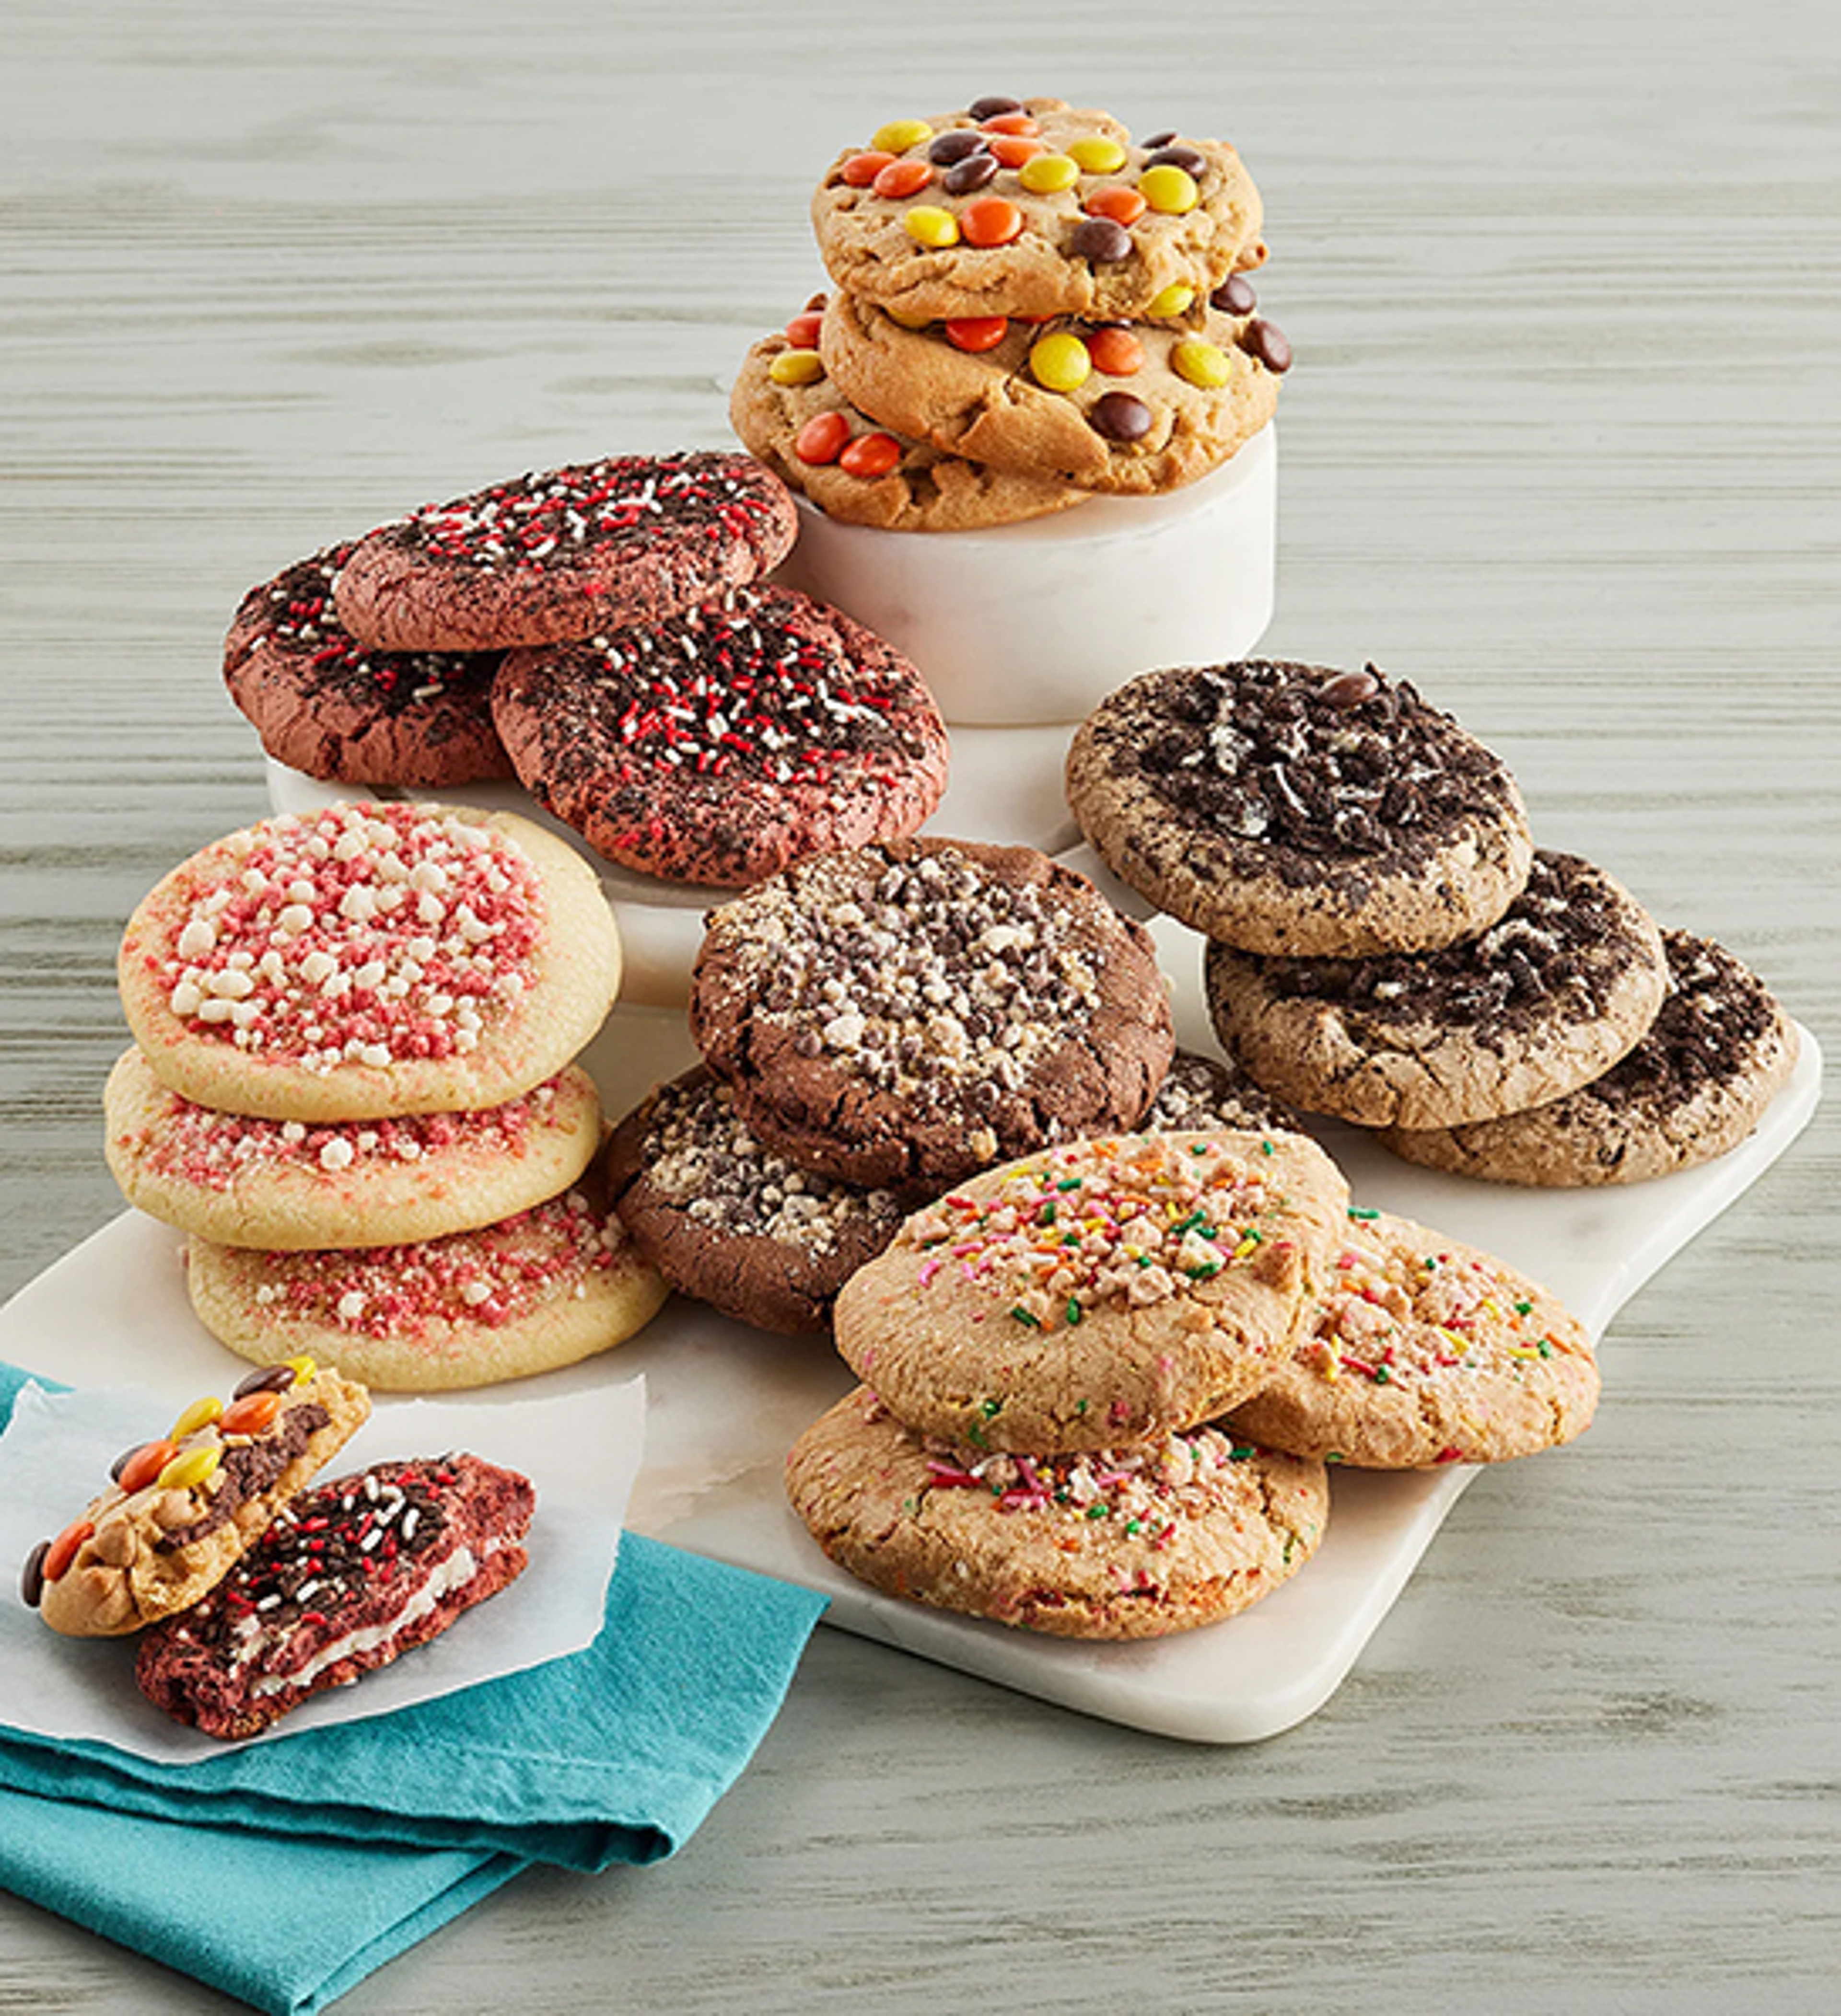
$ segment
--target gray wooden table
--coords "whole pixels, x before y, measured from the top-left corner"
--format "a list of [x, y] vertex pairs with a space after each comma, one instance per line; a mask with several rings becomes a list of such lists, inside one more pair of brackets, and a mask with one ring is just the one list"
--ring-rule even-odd
[[[1666, 920], [1718, 938], [1759, 967], [1818, 1033], [1839, 1029], [1836, 636], [1841, 635], [1841, 30], [1828, 4], [1370, 8], [1344, 0], [1227, 11], [733, 5], [263, 9], [13, 0], [0, 63], [0, 653], [1, 1288], [9, 1292], [117, 1209], [98, 1132], [100, 1085], [122, 1042], [111, 956], [126, 911], [173, 861], [266, 808], [257, 750], [217, 679], [219, 639], [241, 590], [326, 540], [498, 474], [603, 452], [724, 441], [723, 384], [741, 350], [820, 283], [804, 206], [820, 167], [884, 117], [1031, 89], [1237, 141], [1265, 190], [1274, 255], [1260, 292], [1300, 358], [1285, 392], [1277, 652], [1409, 675], [1511, 759], [1546, 841], [1603, 861]], [[1836, 1125], [1823, 1113], [1785, 1161], [1627, 1308], [1610, 1335], [1601, 1419], [1576, 1449], [1478, 1481], [1338, 1694], [1310, 1722], [1252, 1749], [1190, 1748], [1085, 1719], [825, 1630], [754, 1767], [678, 1859], [646, 1871], [523, 1879], [352, 1993], [357, 2011], [1218, 2008], [1659, 2011], [1835, 2007], [1841, 1949]], [[0, 2007], [193, 2011], [214, 1998], [45, 1913], [0, 1896]]]

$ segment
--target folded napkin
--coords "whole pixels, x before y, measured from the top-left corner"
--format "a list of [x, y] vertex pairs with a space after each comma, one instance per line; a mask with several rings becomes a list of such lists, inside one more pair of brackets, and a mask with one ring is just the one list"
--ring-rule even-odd
[[[600, 1636], [582, 1653], [389, 1715], [303, 1732], [181, 1767], [154, 1763], [98, 1744], [58, 1743], [0, 1725], [0, 1885], [266, 2011], [315, 2011], [535, 1860], [587, 1870], [661, 1859], [683, 1845], [744, 1767], [776, 1714], [824, 1600], [816, 1594], [629, 1535], [624, 1535]], [[0, 1424], [27, 1376], [0, 1364]], [[276, 1911], [276, 1898], [312, 1896], [312, 1911]]]

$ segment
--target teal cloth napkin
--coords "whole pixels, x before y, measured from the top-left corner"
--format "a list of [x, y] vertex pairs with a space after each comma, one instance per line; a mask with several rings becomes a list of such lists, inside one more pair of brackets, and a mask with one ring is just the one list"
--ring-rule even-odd
[[[686, 1840], [746, 1765], [776, 1712], [825, 1600], [816, 1593], [625, 1534], [600, 1636], [582, 1653], [397, 1712], [237, 1748], [188, 1767], [159, 1765], [97, 1744], [60, 1743], [0, 1726], [0, 1885], [263, 2009], [305, 2016], [536, 1860], [587, 1871], [665, 1857]], [[0, 1363], [0, 1425], [27, 1376]], [[311, 1913], [275, 1909], [285, 1895], [315, 1899]]]

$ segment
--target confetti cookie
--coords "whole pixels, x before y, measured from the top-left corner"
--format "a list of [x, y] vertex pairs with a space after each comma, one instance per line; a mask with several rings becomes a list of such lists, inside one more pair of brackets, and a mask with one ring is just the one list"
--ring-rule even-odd
[[482, 651], [582, 638], [615, 626], [657, 621], [770, 572], [791, 548], [797, 528], [792, 499], [779, 478], [751, 457], [706, 451], [659, 456], [626, 455], [524, 476], [439, 505], [428, 505], [364, 538], [336, 577], [337, 617], [353, 635], [373, 648], [402, 651]]
[[511, 776], [513, 768], [492, 722], [491, 690], [500, 653], [374, 651], [359, 643], [339, 622], [332, 607], [332, 584], [353, 549], [351, 542], [323, 550], [245, 595], [225, 641], [222, 671], [232, 699], [257, 730], [266, 752], [280, 763], [319, 779], [369, 786], [427, 789]]
[[897, 118], [876, 131], [866, 148], [846, 149], [827, 172], [812, 203], [812, 219], [823, 261], [837, 286], [909, 320], [934, 320], [993, 315], [1136, 318], [1180, 315], [1228, 278], [1263, 261], [1261, 200], [1236, 150], [1216, 140], [1190, 141], [1166, 132], [1134, 144], [1126, 128], [1104, 112], [1077, 110], [1054, 98], [983, 98], [963, 110], [933, 119]]
[[1295, 1133], [1207, 1133], [1115, 1136], [1063, 1144], [975, 1178], [911, 1215], [885, 1252], [851, 1278], [838, 1299], [834, 1323], [838, 1352], [899, 1418], [918, 1431], [995, 1449], [1039, 1453], [1097, 1449], [1198, 1425], [1247, 1399], [1267, 1380], [1328, 1279], [1328, 1264], [1348, 1205], [1342, 1173], [1317, 1145]]
[[[1225, 462], [1274, 416], [1280, 385], [1274, 360], [1291, 361], [1288, 347], [1269, 322], [1210, 306], [1184, 322], [1126, 323], [1070, 319], [1014, 321], [999, 313], [909, 328], [871, 303], [839, 293], [823, 314], [820, 347], [826, 369], [860, 410], [946, 454], [1101, 492], [1162, 493], [1195, 481]], [[1216, 293], [1217, 300], [1251, 296], [1250, 284], [1237, 275]]]
[[400, 1245], [301, 1252], [231, 1247], [193, 1236], [186, 1247], [186, 1278], [192, 1304], [204, 1326], [235, 1353], [264, 1364], [308, 1350], [380, 1390], [428, 1391], [482, 1386], [557, 1368], [614, 1348], [641, 1330], [664, 1303], [666, 1285], [629, 1240], [592, 1174], [589, 1180], [555, 1198], [492, 1225], [434, 1240]]
[[1167, 993], [1147, 933], [1113, 910], [1089, 881], [1033, 850], [959, 841], [915, 840], [817, 856], [712, 912], [690, 983], [690, 1034], [714, 1071], [733, 1086], [735, 1111], [759, 1140], [802, 1166], [861, 1186], [926, 1190], [1053, 1139], [1135, 1125], [1161, 1083], [1175, 1046]]
[[998, 1453], [917, 1434], [895, 1419], [867, 1388], [859, 1387], [805, 1431], [791, 1451], [785, 1478], [790, 1501], [828, 1557], [885, 1594], [1057, 1637], [1120, 1640], [1158, 1636], [1216, 1622], [1244, 1610], [1294, 1575], [1317, 1549], [1328, 1521], [1329, 1496], [1324, 1466], [1252, 1447], [1210, 1426], [1104, 1451], [1051, 1455]]
[[701, 1066], [654, 1092], [618, 1125], [609, 1144], [607, 1169], [616, 1209], [636, 1245], [676, 1290], [750, 1326], [785, 1334], [820, 1333], [829, 1327], [832, 1303], [845, 1279], [888, 1245], [906, 1211], [892, 1192], [859, 1188], [808, 1172], [761, 1145], [736, 1112], [731, 1090]]
[[487, 1111], [321, 1124], [254, 1118], [196, 1105], [163, 1085], [137, 1049], [120, 1058], [104, 1088], [107, 1161], [129, 1203], [161, 1221], [225, 1245], [290, 1249], [393, 1244], [436, 1237], [500, 1219], [557, 1194], [582, 1175], [600, 1146], [602, 1113], [593, 1081], [573, 1065], [529, 1093]]
[[527, 1478], [467, 1453], [392, 1461], [315, 1487], [282, 1508], [262, 1539], [200, 1604], [147, 1631], [136, 1647], [135, 1678], [143, 1695], [176, 1719], [225, 1741], [254, 1737], [315, 1694], [349, 1684], [445, 1632], [461, 1615], [510, 1584], [528, 1564], [524, 1543], [535, 1511], [535, 1492]]
[[778, 332], [755, 343], [744, 359], [730, 399], [730, 423], [748, 449], [827, 517], [841, 522], [904, 531], [952, 531], [985, 528], [1050, 515], [1085, 501], [1089, 493], [1049, 477], [996, 470], [936, 449], [883, 427], [852, 404], [827, 376], [816, 344], [819, 310], [810, 307]]
[[113, 1465], [111, 1485], [54, 1539], [33, 1549], [21, 1577], [21, 1595], [56, 1632], [76, 1636], [121, 1636], [193, 1604], [221, 1580], [288, 1499], [340, 1449], [369, 1417], [371, 1404], [363, 1387], [303, 1357], [244, 1379], [228, 1405], [212, 1396], [188, 1406], [166, 1436], [131, 1448]]
[[741, 588], [668, 621], [507, 657], [494, 695], [494, 715], [526, 788], [607, 859], [670, 880], [735, 888], [755, 883], [809, 854], [910, 835], [932, 813], [946, 788], [949, 754], [946, 726], [917, 671], [888, 644], [841, 613], [788, 589]]
[[1066, 768], [1068, 801], [1090, 841], [1114, 873], [1154, 904], [1208, 936], [1248, 951], [1277, 956], [1354, 956], [1430, 949], [1481, 931], [1501, 916], [1526, 881], [1533, 847], [1521, 794], [1504, 763], [1403, 682], [1370, 668], [1353, 672], [1257, 659], [1223, 666], [1157, 670], [1130, 681], [1102, 701], [1075, 733]]
[[1435, 952], [1356, 959], [1266, 959], [1211, 943], [1204, 963], [1208, 1003], [1219, 1037], [1261, 1086], [1305, 1109], [1371, 1127], [1434, 1128], [1494, 1117], [1558, 1097], [1601, 1075], [1639, 1042], [1655, 1017], [1666, 987], [1666, 962], [1657, 926], [1611, 876], [1575, 855], [1538, 851], [1525, 888], [1501, 920], [1479, 936]]
[[1550, 1294], [1494, 1258], [1388, 1212], [1353, 1211], [1328, 1288], [1290, 1354], [1279, 1363], [1269, 1384], [1223, 1424], [1230, 1431], [1296, 1455], [1361, 1467], [1396, 1470], [1510, 1460], [1568, 1442], [1589, 1426], [1599, 1395], [1600, 1376], [1584, 1327]]
[[196, 1103], [261, 1118], [320, 1122], [495, 1107], [551, 1078], [594, 1036], [616, 996], [621, 963], [618, 933], [596, 873], [569, 846], [518, 816], [419, 803], [339, 805], [310, 815], [284, 815], [214, 842], [171, 872], [137, 907], [125, 930], [117, 964], [122, 1001], [132, 1031], [160, 1081]]
[[1509, 1184], [1562, 1188], [1636, 1183], [1691, 1167], [1724, 1154], [1746, 1139], [1793, 1070], [1800, 1045], [1796, 1026], [1758, 977], [1716, 943], [1673, 930], [1662, 934], [1668, 968], [1667, 993], [1643, 1039], [1605, 1073], [1562, 1097], [1494, 1119], [1432, 1130], [1383, 1129], [1377, 1138], [1407, 1161]]

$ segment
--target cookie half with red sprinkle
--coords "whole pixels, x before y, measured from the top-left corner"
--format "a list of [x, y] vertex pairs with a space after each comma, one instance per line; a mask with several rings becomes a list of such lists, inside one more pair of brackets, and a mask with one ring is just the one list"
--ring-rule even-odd
[[787, 553], [797, 531], [792, 498], [778, 477], [751, 456], [701, 450], [668, 455], [621, 455], [525, 475], [416, 510], [362, 539], [337, 577], [334, 592], [339, 621], [363, 643], [385, 650], [482, 651], [581, 639], [613, 626], [661, 621], [725, 590], [765, 577]]
[[168, 1714], [212, 1737], [232, 1741], [256, 1735], [314, 1694], [350, 1683], [445, 1631], [463, 1613], [510, 1585], [528, 1564], [524, 1541], [535, 1512], [535, 1492], [525, 1477], [464, 1453], [387, 1462], [310, 1489], [283, 1508], [258, 1543], [201, 1602], [142, 1634], [135, 1668], [141, 1692]]

